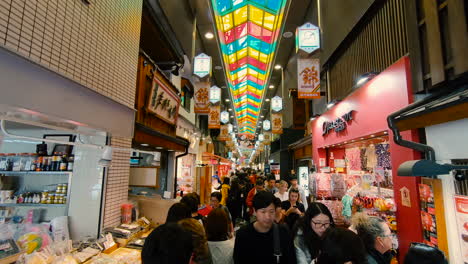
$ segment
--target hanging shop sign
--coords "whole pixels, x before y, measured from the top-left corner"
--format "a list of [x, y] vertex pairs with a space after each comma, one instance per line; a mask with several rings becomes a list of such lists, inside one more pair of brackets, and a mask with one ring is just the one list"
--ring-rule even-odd
[[264, 145], [270, 145], [271, 143], [271, 132], [264, 132], [264, 139], [263, 141]]
[[276, 112], [280, 112], [283, 108], [283, 102], [281, 97], [277, 96], [276, 96], [271, 99], [271, 107], [272, 111]]
[[309, 22], [308, 22], [303, 25], [297, 28], [296, 31], [296, 52], [298, 52], [298, 50], [302, 50], [306, 52], [307, 53], [311, 53], [315, 51], [320, 48], [320, 28], [314, 25]]
[[167, 122], [174, 125], [176, 124], [179, 110], [180, 101], [180, 97], [176, 93], [166, 86], [159, 80], [155, 76], [153, 79], [153, 83], [151, 89], [151, 91], [147, 108], [149, 112], [153, 113], [158, 117]]
[[282, 124], [283, 126], [282, 115], [281, 113], [273, 113], [271, 114], [272, 124], [272, 133], [275, 134], [281, 134], [283, 133]]
[[323, 123], [323, 136], [327, 135], [330, 131], [334, 130], [336, 133], [341, 132], [345, 130], [349, 122], [353, 121], [353, 114], [354, 110], [352, 110], [343, 115], [344, 116], [339, 117], [333, 121]]
[[319, 59], [298, 59], [298, 99], [320, 99], [320, 73], [319, 71], [320, 63]]
[[208, 75], [211, 75], [211, 57], [203, 53], [201, 53], [194, 58], [194, 75], [198, 76], [198, 77], [202, 78]]
[[263, 134], [259, 134], [258, 139], [261, 143], [262, 142], [264, 141], [264, 135]]
[[271, 122], [268, 120], [264, 120], [263, 123], [263, 130], [268, 131], [271, 129]]
[[239, 134], [237, 139], [237, 143], [240, 149], [253, 149], [255, 146], [255, 137], [253, 134], [249, 134], [245, 133], [246, 134]]
[[228, 129], [228, 133], [232, 133], [233, 131], [233, 125], [231, 124], [227, 124]]
[[194, 112], [197, 114], [205, 114], [205, 115], [209, 113], [209, 90], [210, 84], [207, 82], [197, 82], [196, 84], [195, 82], [194, 97]]
[[227, 125], [221, 125], [220, 132], [219, 137], [218, 135], [218, 140], [221, 141], [226, 141], [230, 139], [230, 136], [228, 132], [228, 128]]
[[229, 121], [229, 112], [225, 111], [223, 111], [222, 113], [221, 111], [220, 121], [224, 124], [228, 123]]
[[220, 102], [221, 98], [221, 90], [220, 88], [216, 86], [212, 86], [209, 91], [209, 100], [212, 104], [216, 104], [216, 103]]
[[208, 126], [209, 129], [219, 129], [220, 127], [220, 105], [210, 105], [209, 109], [210, 109], [209, 115]]

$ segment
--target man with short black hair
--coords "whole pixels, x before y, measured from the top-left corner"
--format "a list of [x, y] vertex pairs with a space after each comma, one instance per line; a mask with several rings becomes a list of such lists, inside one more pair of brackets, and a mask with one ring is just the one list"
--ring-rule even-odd
[[[274, 204], [275, 198], [272, 193], [264, 191], [260, 191], [253, 197], [253, 207], [257, 217], [257, 221], [244, 226], [237, 232], [235, 242], [233, 259], [235, 264], [251, 264], [292, 263], [296, 263], [295, 253], [293, 243], [288, 228], [283, 225], [278, 225], [274, 223], [275, 219], [275, 206]], [[275, 231], [277, 235], [275, 240]], [[279, 250], [275, 250], [276, 246]]]
[[271, 174], [269, 174], [267, 178], [267, 180], [265, 190], [272, 193], [273, 194], [274, 194], [279, 191], [278, 190], [275, 185], [276, 181], [275, 177]]
[[290, 189], [297, 189], [299, 190], [300, 198], [300, 202], [304, 205], [304, 209], [307, 210], [308, 206], [308, 202], [303, 188], [299, 185], [297, 177], [294, 175], [291, 176], [290, 183], [291, 185], [289, 189], [288, 188], [288, 192], [292, 190]]
[[253, 199], [256, 193], [264, 190], [264, 181], [261, 179], [257, 179], [256, 184], [249, 192], [247, 196], [246, 203], [246, 204], [249, 209], [249, 213], [252, 217], [254, 211], [253, 208]]

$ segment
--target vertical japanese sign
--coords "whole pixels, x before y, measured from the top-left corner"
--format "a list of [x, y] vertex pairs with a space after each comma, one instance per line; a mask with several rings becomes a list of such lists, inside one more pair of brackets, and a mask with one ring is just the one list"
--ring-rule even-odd
[[208, 128], [211, 129], [219, 129], [220, 127], [220, 106], [219, 104], [217, 105], [210, 105], [209, 109], [209, 113]]
[[212, 104], [216, 104], [216, 103], [220, 102], [221, 98], [221, 90], [220, 88], [216, 86], [212, 86], [209, 91], [209, 100]]
[[264, 134], [264, 138], [263, 143], [265, 145], [270, 145], [271, 143], [271, 132], [264, 132], [263, 136]]
[[468, 263], [468, 241], [467, 243], [468, 237], [468, 196], [455, 195], [454, 197], [455, 201], [457, 226], [458, 232], [458, 239], [460, 246], [464, 263]]
[[196, 84], [195, 82], [194, 97], [194, 112], [198, 114], [208, 114], [209, 112], [209, 90], [210, 84], [207, 82], [197, 82]]
[[208, 75], [211, 75], [211, 57], [203, 53], [201, 53], [194, 58], [194, 75], [198, 76], [198, 77], [202, 78]]
[[319, 59], [298, 59], [298, 99], [320, 99], [320, 69], [319, 71], [320, 64]]
[[272, 124], [272, 133], [275, 134], [281, 134], [283, 133], [282, 124], [283, 126], [282, 115], [281, 113], [273, 113], [271, 114]]
[[428, 244], [432, 246], [437, 247], [438, 245], [438, 241], [436, 219], [436, 211], [434, 201], [434, 195], [433, 190], [431, 185], [425, 184], [419, 184], [419, 192], [421, 208], [421, 218], [423, 229], [423, 235], [424, 243]]
[[320, 32], [319, 27], [318, 27], [314, 25], [309, 22], [308, 22], [303, 25], [297, 28], [296, 31], [296, 52], [298, 52], [298, 50], [302, 50], [306, 52], [307, 53], [311, 53], [320, 48]]
[[218, 140], [221, 141], [226, 141], [230, 139], [230, 136], [228, 132], [228, 125], [221, 125], [220, 134], [218, 137]]

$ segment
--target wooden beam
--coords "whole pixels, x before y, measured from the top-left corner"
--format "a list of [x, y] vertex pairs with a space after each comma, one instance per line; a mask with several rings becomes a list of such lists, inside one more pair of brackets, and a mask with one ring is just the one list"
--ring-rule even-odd
[[466, 20], [464, 9], [464, 5], [468, 4], [468, 2], [463, 3], [463, 0], [447, 0], [448, 7], [448, 18], [450, 39], [452, 51], [453, 55], [452, 54], [454, 69], [454, 74], [457, 75], [468, 71], [468, 38]]
[[426, 41], [428, 48], [430, 69], [431, 77], [431, 81], [432, 85], [437, 84], [445, 80], [444, 63], [443, 58], [440, 28], [439, 23], [438, 10], [437, 1], [433, 0], [423, 0], [423, 6], [425, 17], [426, 25], [427, 39], [421, 41]]
[[402, 120], [397, 122], [396, 124], [399, 130], [403, 131], [426, 127], [439, 124], [462, 119], [468, 118], [468, 103], [464, 103], [449, 107], [425, 114]]

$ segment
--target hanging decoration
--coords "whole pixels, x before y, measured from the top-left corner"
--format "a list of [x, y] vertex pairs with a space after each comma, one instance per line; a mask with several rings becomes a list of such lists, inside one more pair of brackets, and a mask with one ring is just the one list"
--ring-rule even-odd
[[319, 59], [297, 59], [298, 71], [298, 99], [320, 99], [320, 74], [319, 70], [320, 64]]
[[306, 52], [307, 53], [311, 53], [319, 49], [320, 47], [320, 32], [319, 27], [318, 27], [314, 25], [309, 22], [308, 22], [303, 25], [297, 28], [296, 31], [296, 51], [297, 53], [300, 49]]
[[221, 111], [220, 121], [224, 124], [228, 123], [229, 121], [229, 116], [230, 116], [229, 112], [225, 111], [223, 111], [222, 113]]
[[283, 133], [282, 124], [282, 114], [280, 113], [273, 113], [271, 114], [272, 122], [272, 133], [275, 134], [281, 134]]
[[261, 142], [264, 141], [264, 135], [263, 134], [259, 134], [258, 136], [258, 140]]
[[209, 114], [208, 127], [210, 129], [219, 129], [220, 127], [220, 106], [219, 104], [217, 105], [210, 105], [210, 110]]
[[271, 129], [271, 122], [268, 120], [264, 120], [263, 123], [263, 130], [268, 131]]
[[220, 88], [216, 86], [212, 86], [209, 91], [209, 100], [212, 104], [216, 104], [216, 103], [220, 102], [221, 98], [221, 90]]
[[233, 131], [233, 125], [231, 124], [227, 124], [228, 129], [228, 133], [231, 134]]
[[227, 125], [221, 125], [220, 132], [219, 137], [218, 135], [218, 140], [221, 141], [226, 141], [230, 139], [229, 132], [228, 134], [228, 129]]
[[201, 53], [194, 58], [194, 75], [198, 76], [198, 77], [202, 78], [208, 75], [211, 75], [211, 57], [203, 53]]
[[280, 112], [283, 108], [283, 102], [281, 97], [277, 96], [276, 96], [271, 99], [271, 107], [272, 111], [276, 112]]
[[220, 41], [220, 47], [226, 71], [226, 78], [228, 82], [228, 87], [232, 96], [237, 120], [237, 124], [244, 124], [238, 128], [240, 133], [247, 133], [254, 134], [259, 117], [266, 86], [269, 78], [275, 53], [278, 46], [278, 37], [282, 30], [284, 11], [287, 0], [271, 0], [267, 1], [249, 0], [211, 0], [212, 6], [218, 34]]
[[264, 132], [264, 139], [263, 141], [264, 145], [270, 145], [271, 143], [271, 132]]
[[207, 82], [196, 82], [194, 88], [194, 112], [197, 114], [205, 114], [205, 115], [209, 113], [209, 90], [210, 84]]

